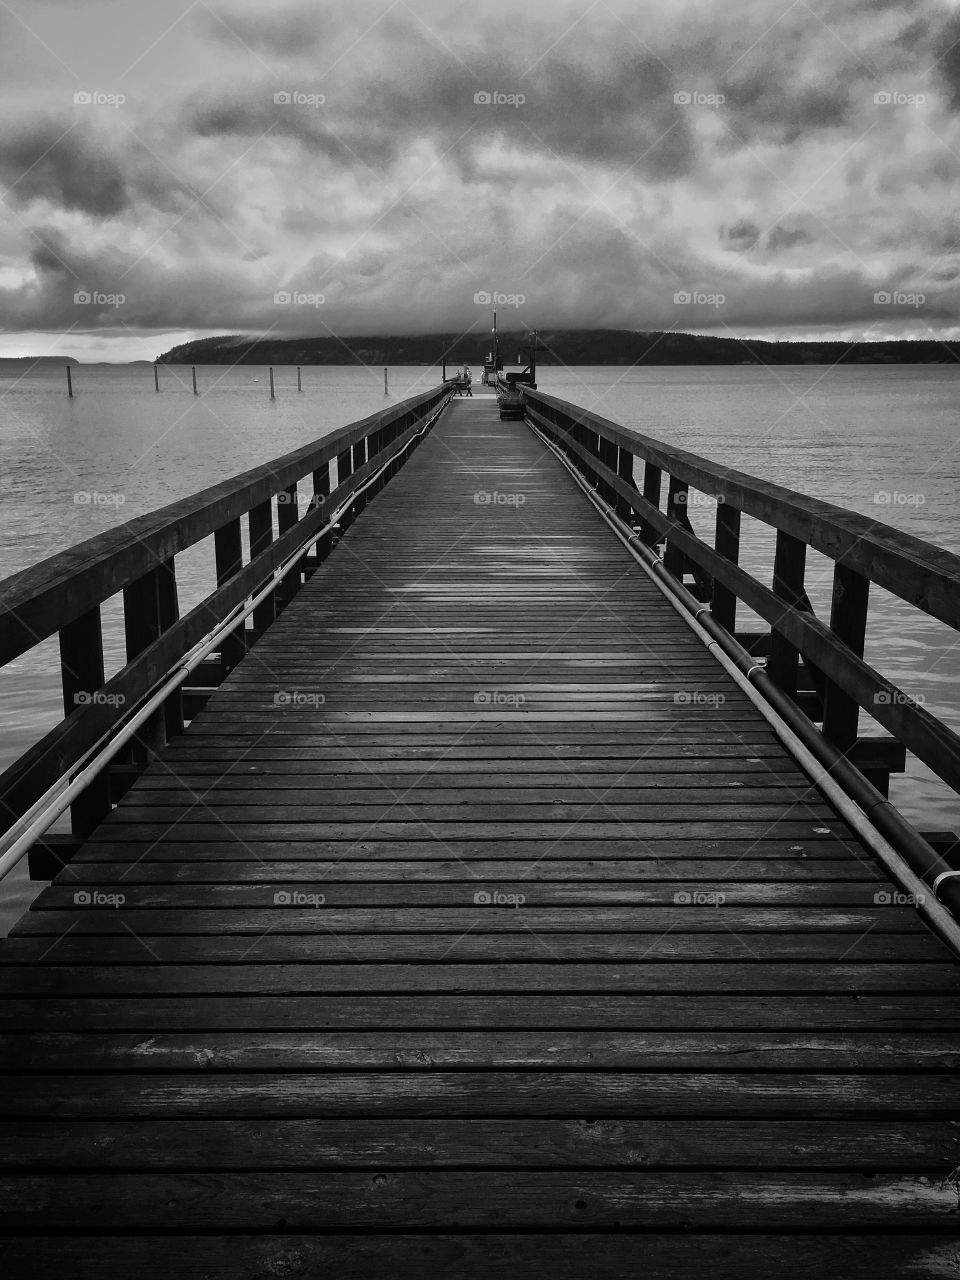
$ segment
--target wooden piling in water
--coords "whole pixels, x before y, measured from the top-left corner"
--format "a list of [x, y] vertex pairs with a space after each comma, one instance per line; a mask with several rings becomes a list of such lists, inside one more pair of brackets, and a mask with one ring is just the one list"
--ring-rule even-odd
[[72, 376], [70, 367], [68, 364], [66, 367], [68, 394], [68, 398], [73, 398]]
[[155, 380], [155, 391], [159, 392], [160, 388], [159, 385], [158, 364], [155, 362], [153, 367]]
[[196, 368], [194, 365], [192, 368], [192, 372], [193, 394], [198, 395]]
[[275, 399], [274, 370], [271, 366], [269, 371], [270, 389], [270, 396], [271, 400]]
[[297, 369], [297, 388], [298, 392], [302, 392], [301, 372], [301, 368], [299, 366]]
[[384, 394], [389, 396], [388, 379], [388, 372], [387, 368], [384, 368]]

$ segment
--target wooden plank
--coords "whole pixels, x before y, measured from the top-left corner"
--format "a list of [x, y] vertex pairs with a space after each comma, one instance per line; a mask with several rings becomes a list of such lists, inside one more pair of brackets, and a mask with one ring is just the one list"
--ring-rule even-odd
[[855, 1224], [862, 1229], [952, 1230], [957, 1198], [955, 1186], [934, 1168], [925, 1179], [899, 1174], [879, 1174], [868, 1180], [860, 1173], [714, 1173], [708, 1178], [688, 1173], [453, 1171], [308, 1173], [164, 1173], [0, 1174], [0, 1228], [22, 1230], [77, 1230], [87, 1226], [104, 1202], [111, 1205], [112, 1226], [119, 1231], [180, 1230], [270, 1231], [280, 1226], [292, 1233], [337, 1229], [368, 1233], [385, 1229], [534, 1230], [594, 1229], [679, 1230], [692, 1219], [701, 1229], [844, 1230]]
[[474, 930], [462, 934], [334, 933], [282, 934], [272, 931], [254, 943], [244, 934], [192, 934], [158, 935], [145, 932], [106, 937], [65, 932], [51, 944], [50, 935], [10, 937], [5, 946], [5, 961], [11, 964], [64, 965], [143, 964], [147, 956], [168, 965], [217, 964], [256, 960], [259, 964], [341, 962], [348, 958], [358, 962], [407, 963], [540, 961], [544, 960], [626, 962], [664, 960], [695, 962], [715, 961], [874, 964], [878, 962], [950, 962], [952, 956], [938, 939], [922, 934], [861, 933], [852, 939], [849, 934], [744, 933], [687, 933], [674, 930], [662, 935], [609, 931], [602, 933], [535, 933], [526, 929], [492, 935]]
[[[729, 1032], [556, 1032], [548, 1039], [539, 1032], [421, 1032], [208, 1034], [152, 1036], [50, 1033], [43, 1035], [0, 1036], [0, 1069], [6, 1072], [219, 1071], [396, 1071], [479, 1070], [495, 1065], [498, 1070], [665, 1071], [769, 1070], [956, 1071], [960, 1064], [960, 1034], [923, 1036], [844, 1032], [840, 1034]], [[952, 1145], [960, 1163], [960, 1134], [940, 1133], [939, 1146]], [[714, 1162], [729, 1161], [729, 1153], [713, 1152]]]
[[488, 1234], [453, 1233], [283, 1235], [278, 1227], [261, 1235], [93, 1236], [19, 1236], [5, 1240], [5, 1254], [18, 1275], [40, 1280], [55, 1274], [69, 1275], [72, 1280], [100, 1280], [104, 1272], [163, 1278], [173, 1273], [187, 1280], [206, 1280], [220, 1271], [238, 1280], [262, 1280], [263, 1276], [335, 1274], [343, 1280], [369, 1280], [369, 1276], [388, 1274], [398, 1280], [419, 1280], [430, 1274], [498, 1280], [515, 1280], [516, 1275], [548, 1275], [559, 1280], [618, 1280], [641, 1273], [645, 1280], [671, 1280], [708, 1270], [713, 1280], [740, 1280], [776, 1276], [783, 1280], [805, 1280], [824, 1274], [844, 1275], [845, 1280], [875, 1280], [879, 1276], [940, 1280], [955, 1270], [960, 1252], [952, 1236], [941, 1234], [796, 1234], [619, 1232]]
[[668, 996], [636, 995], [614, 996], [593, 992], [587, 996], [539, 994], [534, 1002], [520, 1001], [512, 995], [435, 995], [426, 1001], [422, 995], [340, 996], [215, 996], [130, 998], [103, 997], [81, 1000], [74, 997], [12, 1000], [0, 1002], [0, 1028], [6, 1031], [101, 1031], [135, 1030], [147, 1037], [160, 1031], [383, 1029], [447, 1028], [452, 1029], [542, 1028], [639, 1029], [713, 1029], [820, 1030], [853, 1029], [942, 1033], [960, 1030], [960, 1013], [955, 996], [922, 994], [876, 995], [821, 993], [814, 995], [792, 994], [787, 1003], [780, 995], [727, 995], [720, 1001], [715, 994], [672, 993]]
[[[0, 1121], [0, 1167], [15, 1168], [27, 1162], [36, 1169], [240, 1169], [443, 1168], [577, 1168], [712, 1169], [737, 1168], [908, 1170], [953, 1167], [960, 1159], [960, 1137], [957, 1124], [886, 1117], [826, 1124], [816, 1120], [674, 1118], [456, 1119], [326, 1118], [268, 1119], [253, 1126], [241, 1120], [100, 1120], [66, 1125], [54, 1120]], [[196, 1039], [196, 1053], [206, 1058], [205, 1041]]]
[[877, 1116], [956, 1120], [960, 1115], [955, 1073], [824, 1074], [780, 1072], [767, 1073], [462, 1071], [393, 1072], [238, 1073], [164, 1074], [6, 1075], [0, 1112], [6, 1118], [49, 1118], [51, 1111], [63, 1120], [87, 1118], [273, 1117], [322, 1116], [466, 1117], [481, 1114], [491, 1117], [583, 1116], [616, 1117], [670, 1116], [680, 1112], [702, 1116], [798, 1118]]
[[[262, 908], [266, 905], [293, 905], [302, 885], [322, 892], [325, 917], [330, 909], [345, 908], [380, 909], [403, 908], [467, 908], [474, 905], [517, 907], [516, 919], [525, 918], [528, 909], [546, 910], [552, 907], [649, 907], [706, 905], [725, 912], [729, 906], [867, 908], [893, 904], [896, 886], [873, 880], [848, 883], [729, 881], [722, 879], [695, 880], [687, 876], [672, 881], [653, 880], [640, 884], [607, 879], [572, 883], [515, 881], [498, 876], [490, 885], [464, 872], [460, 882], [435, 883], [405, 882], [369, 883], [316, 877], [286, 886], [277, 875], [268, 883], [269, 895], [261, 884], [216, 884], [132, 885], [121, 905], [124, 913], [171, 908], [227, 911], [232, 908]], [[31, 907], [34, 912], [73, 910], [76, 906], [77, 883], [69, 873], [64, 883], [44, 890]], [[97, 889], [93, 886], [87, 896], [92, 901]], [[871, 917], [880, 926], [883, 919]], [[618, 916], [606, 920], [610, 926]]]
[[694, 983], [701, 994], [828, 993], [840, 986], [852, 996], [874, 993], [942, 993], [955, 996], [960, 987], [960, 971], [955, 964], [913, 963], [864, 964], [777, 962], [696, 962], [696, 968], [667, 960], [576, 963], [499, 962], [494, 943], [487, 963], [398, 964], [271, 964], [265, 963], [153, 965], [5, 966], [0, 973], [0, 992], [7, 997], [65, 997], [140, 996], [230, 994], [365, 995], [460, 992], [466, 994], [508, 993], [529, 1002], [538, 993], [620, 993], [684, 995]]
[[924, 933], [925, 927], [910, 906], [873, 905], [867, 908], [723, 906], [680, 903], [668, 906], [624, 907], [599, 906], [542, 908], [524, 905], [522, 916], [514, 906], [470, 905], [462, 908], [442, 907], [371, 908], [345, 907], [319, 910], [319, 905], [275, 904], [273, 887], [264, 896], [270, 903], [261, 908], [126, 909], [126, 902], [101, 908], [95, 898], [88, 904], [82, 900], [71, 912], [32, 911], [20, 919], [12, 932], [16, 936], [46, 936], [123, 935], [133, 926], [139, 934], [230, 934], [261, 936], [265, 933], [312, 933], [325, 928], [340, 934], [377, 931], [461, 933], [478, 929], [491, 934], [529, 928], [539, 933], [618, 928], [656, 935], [681, 927], [688, 932], [828, 932], [859, 936], [869, 931], [885, 934]]

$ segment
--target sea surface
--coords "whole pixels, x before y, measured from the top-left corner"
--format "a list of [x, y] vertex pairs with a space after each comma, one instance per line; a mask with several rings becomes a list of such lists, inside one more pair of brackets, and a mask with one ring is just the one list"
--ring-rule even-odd
[[[305, 367], [301, 394], [292, 368], [276, 371], [276, 400], [269, 399], [269, 370], [255, 367], [198, 367], [200, 397], [193, 396], [188, 367], [163, 367], [157, 394], [151, 367], [81, 367], [73, 369], [74, 399], [68, 399], [62, 370], [0, 375], [0, 578], [88, 537], [286, 452], [440, 381], [440, 368], [408, 367], [389, 370], [389, 398], [384, 395], [382, 368]], [[673, 445], [860, 512], [960, 553], [960, 366], [937, 366], [540, 368], [540, 388]], [[960, 646], [955, 632], [873, 588], [866, 659], [955, 728], [960, 730]], [[62, 717], [55, 637], [0, 671], [0, 769], [11, 762]], [[960, 800], [912, 759], [907, 774], [893, 779], [891, 796], [922, 829], [960, 829]], [[213, 587], [212, 548], [202, 543], [177, 559], [181, 609], [189, 608]], [[24, 863], [0, 885], [0, 934], [6, 931], [41, 886], [30, 885]], [[743, 564], [770, 582], [774, 535], [755, 521], [744, 520]], [[810, 552], [807, 590], [820, 617], [829, 617], [831, 563]], [[104, 609], [107, 672], [122, 666], [122, 616], [116, 603]], [[707, 534], [716, 508], [709, 499], [689, 509], [695, 527]], [[751, 618], [743, 612], [737, 626], [751, 630]], [[880, 731], [864, 716], [860, 732]]]

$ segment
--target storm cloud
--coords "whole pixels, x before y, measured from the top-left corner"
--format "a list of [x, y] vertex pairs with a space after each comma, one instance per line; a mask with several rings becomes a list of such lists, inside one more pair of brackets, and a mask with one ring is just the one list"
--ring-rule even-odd
[[[960, 177], [960, 17], [954, 4], [816, 0], [799, 6], [751, 0], [732, 8], [715, 0], [582, 4], [491, 1], [481, 9], [432, 0], [270, 5], [243, 2], [149, 6], [142, 0], [75, 0], [1, 16], [0, 93], [7, 125], [0, 142], [4, 216], [0, 223], [0, 348], [13, 351], [22, 332], [111, 338], [120, 357], [153, 353], [174, 341], [221, 331], [357, 334], [470, 328], [479, 322], [475, 294], [495, 290], [523, 297], [515, 319], [530, 326], [680, 328], [770, 336], [821, 333], [845, 336], [960, 335], [960, 232], [955, 215]], [[91, 291], [124, 298], [122, 306], [95, 308], [74, 299]], [[890, 291], [924, 299], [901, 307], [875, 301]], [[274, 301], [290, 292], [314, 299], [309, 305]]]

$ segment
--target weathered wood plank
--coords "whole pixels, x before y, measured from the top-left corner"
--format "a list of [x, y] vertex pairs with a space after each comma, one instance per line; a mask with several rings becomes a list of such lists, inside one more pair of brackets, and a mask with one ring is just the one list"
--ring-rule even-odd
[[238, 1280], [262, 1280], [266, 1276], [335, 1274], [343, 1280], [369, 1280], [369, 1276], [387, 1274], [399, 1280], [422, 1280], [423, 1275], [513, 1280], [519, 1275], [548, 1275], [559, 1280], [623, 1280], [624, 1276], [642, 1275], [644, 1280], [671, 1280], [708, 1271], [713, 1280], [761, 1280], [774, 1275], [781, 1280], [806, 1280], [835, 1273], [851, 1280], [909, 1277], [913, 1280], [942, 1280], [957, 1269], [960, 1247], [949, 1234], [835, 1234], [636, 1233], [490, 1234], [339, 1234], [285, 1236], [276, 1231], [259, 1235], [99, 1236], [16, 1237], [5, 1241], [5, 1254], [16, 1273], [30, 1280], [45, 1280], [52, 1274], [70, 1275], [71, 1280], [100, 1280], [106, 1271], [164, 1280], [172, 1273], [187, 1280], [207, 1280], [219, 1271]]

